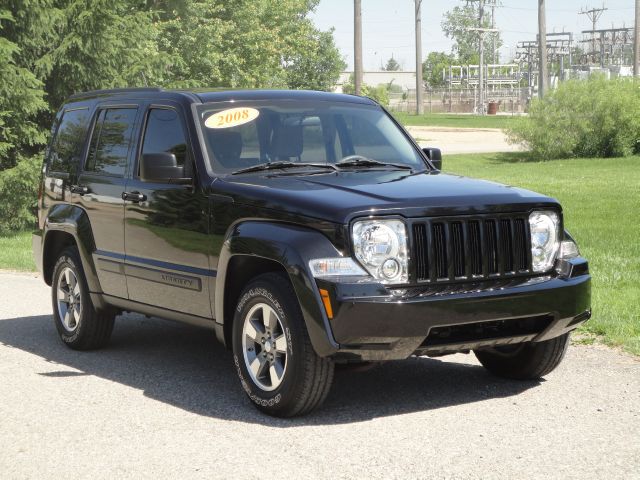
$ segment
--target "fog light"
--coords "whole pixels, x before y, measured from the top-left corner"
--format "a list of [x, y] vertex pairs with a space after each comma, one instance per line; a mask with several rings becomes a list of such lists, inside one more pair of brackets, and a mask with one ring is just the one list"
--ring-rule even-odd
[[400, 266], [397, 260], [391, 258], [384, 261], [381, 268], [382, 273], [385, 278], [390, 279], [395, 278], [399, 274], [400, 270]]

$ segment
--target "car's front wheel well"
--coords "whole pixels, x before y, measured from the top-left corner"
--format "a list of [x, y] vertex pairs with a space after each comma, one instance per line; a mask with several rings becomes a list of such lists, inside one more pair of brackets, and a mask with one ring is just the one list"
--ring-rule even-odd
[[70, 233], [59, 231], [50, 231], [46, 236], [42, 254], [43, 256], [43, 273], [44, 279], [47, 285], [51, 285], [52, 281], [54, 268], [60, 254], [65, 248], [72, 246], [77, 246], [75, 239]]
[[262, 274], [274, 272], [281, 273], [286, 276], [287, 272], [283, 265], [275, 261], [264, 258], [247, 255], [236, 255], [231, 258], [227, 267], [227, 272], [224, 290], [224, 339], [226, 347], [230, 347], [232, 343], [232, 327], [235, 310], [241, 293], [247, 284], [254, 278]]

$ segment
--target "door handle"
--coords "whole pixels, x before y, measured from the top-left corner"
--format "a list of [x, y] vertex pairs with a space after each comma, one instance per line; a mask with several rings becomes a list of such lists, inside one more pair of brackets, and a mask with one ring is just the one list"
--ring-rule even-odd
[[126, 201], [129, 201], [137, 203], [146, 201], [147, 197], [146, 195], [138, 192], [123, 192], [122, 195], [122, 199]]
[[84, 195], [88, 193], [89, 193], [89, 189], [87, 186], [79, 185], [71, 185], [70, 188], [70, 192], [75, 194]]

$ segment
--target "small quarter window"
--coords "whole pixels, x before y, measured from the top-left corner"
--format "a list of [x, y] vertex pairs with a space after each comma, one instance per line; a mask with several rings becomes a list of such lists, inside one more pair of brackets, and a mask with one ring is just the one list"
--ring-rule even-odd
[[143, 143], [142, 154], [163, 153], [171, 153], [175, 155], [178, 166], [184, 166], [187, 162], [188, 153], [186, 137], [178, 112], [172, 109], [166, 109], [157, 108], [149, 110], [146, 129]]
[[49, 167], [51, 171], [69, 173], [76, 168], [83, 149], [88, 120], [88, 109], [80, 109], [76, 110], [69, 110], [64, 113], [51, 146], [49, 158]]
[[128, 155], [137, 112], [137, 108], [110, 108], [99, 112], [93, 132], [85, 170], [100, 173], [117, 176], [124, 176], [127, 164]]

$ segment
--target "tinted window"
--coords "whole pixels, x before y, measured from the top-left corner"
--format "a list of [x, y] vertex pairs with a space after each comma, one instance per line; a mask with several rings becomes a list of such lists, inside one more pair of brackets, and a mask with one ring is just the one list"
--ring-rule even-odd
[[142, 153], [144, 154], [155, 153], [173, 153], [176, 157], [178, 166], [185, 165], [187, 158], [187, 146], [186, 137], [178, 114], [175, 110], [167, 109], [153, 109], [149, 112]]
[[76, 165], [82, 153], [88, 120], [88, 110], [86, 109], [66, 111], [62, 118], [50, 151], [50, 170], [58, 172], [64, 172], [69, 173]]
[[131, 141], [137, 109], [133, 108], [115, 108], [100, 111], [93, 132], [89, 154], [86, 165], [86, 170], [112, 175], [123, 176], [126, 169], [128, 153]]
[[[335, 163], [348, 156], [359, 155], [384, 162], [404, 164], [419, 170], [427, 168], [419, 152], [385, 112], [377, 106], [361, 105], [345, 102], [282, 101], [257, 100], [224, 105], [216, 104], [207, 104], [197, 107], [208, 153], [214, 171], [231, 172], [264, 162], [277, 161], [320, 163]], [[243, 109], [250, 113], [246, 118], [235, 118], [236, 114], [242, 115]]]

